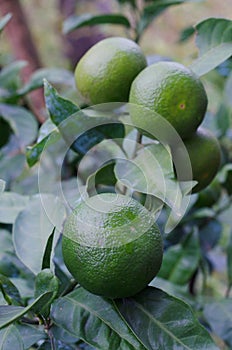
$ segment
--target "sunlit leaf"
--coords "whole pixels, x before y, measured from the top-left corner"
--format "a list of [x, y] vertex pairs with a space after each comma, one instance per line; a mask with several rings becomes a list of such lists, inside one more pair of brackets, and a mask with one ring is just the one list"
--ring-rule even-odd
[[199, 57], [191, 64], [190, 68], [199, 76], [201, 76], [207, 73], [216, 67], [232, 55], [232, 21], [228, 19], [220, 18], [209, 18], [197, 24], [195, 28], [197, 33], [196, 39], [196, 43], [199, 49]]

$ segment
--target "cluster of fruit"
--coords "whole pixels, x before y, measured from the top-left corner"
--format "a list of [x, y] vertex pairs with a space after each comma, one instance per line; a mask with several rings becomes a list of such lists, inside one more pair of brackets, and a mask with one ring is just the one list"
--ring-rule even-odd
[[[205, 115], [207, 107], [207, 96], [203, 85], [199, 78], [188, 68], [178, 63], [172, 62], [160, 62], [147, 66], [146, 59], [141, 49], [135, 42], [124, 38], [115, 37], [103, 40], [91, 48], [82, 58], [77, 65], [75, 72], [76, 85], [80, 93], [89, 105], [116, 102], [125, 102], [138, 107], [137, 113], [133, 107], [131, 116], [135, 126], [140, 132], [153, 138], [159, 135], [157, 117], [165, 119], [167, 126], [178, 134], [182, 142], [181, 147], [176, 143], [170, 145], [172, 151], [173, 159], [181, 159], [183, 147], [183, 142], [188, 153], [192, 169], [191, 178], [187, 177], [184, 169], [177, 174], [180, 181], [196, 180], [197, 184], [192, 191], [197, 192], [208, 186], [217, 173], [220, 163], [220, 148], [216, 138], [207, 130], [200, 127]], [[130, 296], [142, 290], [157, 274], [162, 262], [162, 241], [160, 232], [149, 211], [132, 198], [122, 195], [105, 193], [91, 197], [77, 207], [66, 221], [63, 237], [63, 253], [65, 262], [71, 273], [78, 282], [91, 292], [113, 298]]]

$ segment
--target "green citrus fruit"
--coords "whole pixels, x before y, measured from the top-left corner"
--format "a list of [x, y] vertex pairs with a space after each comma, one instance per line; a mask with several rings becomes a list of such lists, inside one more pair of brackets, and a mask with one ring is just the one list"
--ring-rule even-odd
[[116, 298], [132, 296], [146, 287], [159, 271], [161, 265], [163, 252], [161, 235], [152, 215], [147, 209], [134, 199], [127, 196], [110, 193], [102, 193], [89, 198], [77, 206], [65, 223], [62, 241], [63, 255], [65, 263], [70, 272], [73, 276], [81, 285], [92, 293], [111, 298]]
[[[207, 96], [203, 85], [198, 77], [189, 69], [181, 64], [174, 62], [165, 62], [156, 63], [146, 68], [136, 77], [131, 86], [129, 102], [146, 108], [157, 113], [167, 120], [175, 129], [181, 138], [187, 138], [198, 128], [204, 117], [207, 107]], [[150, 132], [153, 128], [153, 118], [147, 113], [132, 113], [132, 118], [136, 126], [137, 122], [140, 128]]]
[[[219, 144], [215, 136], [208, 130], [203, 128], [199, 128], [195, 134], [190, 138], [184, 141], [184, 144], [188, 153], [190, 159], [192, 170], [192, 179], [199, 183], [193, 188], [192, 192], [195, 193], [200, 191], [207, 187], [211, 182], [214, 178], [218, 171], [220, 165], [221, 159], [221, 152]], [[175, 145], [172, 150], [174, 161], [174, 163], [181, 159], [184, 151], [182, 146]], [[178, 180], [185, 181], [192, 180], [187, 176], [186, 178], [185, 164], [181, 167], [183, 168], [179, 167], [178, 172]]]
[[127, 102], [129, 97], [129, 91], [132, 82], [141, 70], [145, 68], [147, 64], [146, 59], [139, 46], [134, 41], [120, 37], [111, 37], [103, 40], [91, 47], [78, 63], [75, 70], [75, 77], [76, 85], [80, 93], [88, 103], [97, 104], [111, 102]]
[[215, 178], [207, 187], [200, 192], [197, 200], [195, 204], [196, 207], [200, 208], [207, 207], [211, 207], [219, 200], [221, 193], [221, 186], [218, 180]]

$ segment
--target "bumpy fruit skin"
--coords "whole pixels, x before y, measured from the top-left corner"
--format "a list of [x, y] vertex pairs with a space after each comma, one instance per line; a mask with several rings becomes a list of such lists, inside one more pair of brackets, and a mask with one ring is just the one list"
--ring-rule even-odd
[[[195, 132], [202, 121], [206, 112], [208, 100], [204, 87], [199, 78], [189, 69], [183, 65], [175, 62], [165, 62], [156, 63], [145, 68], [135, 79], [132, 84], [130, 92], [129, 103], [142, 106], [158, 114], [169, 122], [175, 129], [181, 138], [188, 138]], [[153, 122], [155, 118], [155, 113], [152, 119], [151, 114], [138, 110], [138, 113], [132, 113], [132, 119], [139, 128], [144, 130], [146, 134], [154, 129]]]
[[[200, 191], [207, 187], [211, 182], [213, 180], [219, 169], [221, 161], [221, 151], [220, 146], [215, 136], [208, 130], [204, 128], [199, 128], [195, 134], [190, 138], [184, 141], [185, 146], [189, 156], [192, 168], [192, 179], [186, 176], [185, 168], [185, 164], [183, 164], [183, 169], [179, 169], [178, 176], [178, 180], [183, 181], [193, 180], [198, 181], [198, 184], [193, 188], [192, 192], [195, 193]], [[183, 150], [183, 146], [179, 147], [176, 145], [172, 150], [173, 157], [175, 162], [177, 158], [181, 159]]]
[[[104, 193], [87, 199], [87, 201], [79, 205], [68, 218], [65, 224], [62, 242], [64, 260], [67, 267], [73, 276], [81, 285], [92, 293], [111, 298], [129, 297], [137, 293], [146, 287], [159, 271], [162, 261], [163, 251], [161, 234], [150, 213], [139, 203], [135, 200], [126, 196], [113, 194]], [[112, 204], [107, 204], [103, 211], [100, 202], [102, 199], [107, 202], [113, 200]]]
[[87, 103], [92, 104], [96, 104], [114, 102], [128, 102], [131, 83], [141, 70], [145, 68], [147, 65], [146, 59], [140, 47], [133, 41], [125, 38], [117, 37], [113, 37], [102, 40], [89, 49], [85, 55], [81, 59], [78, 63], [75, 70], [75, 79], [77, 88]]

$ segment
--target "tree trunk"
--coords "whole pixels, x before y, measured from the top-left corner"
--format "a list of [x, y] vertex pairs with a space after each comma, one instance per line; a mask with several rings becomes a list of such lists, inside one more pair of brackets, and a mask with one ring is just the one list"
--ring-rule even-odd
[[[2, 16], [8, 13], [12, 13], [12, 17], [7, 25], [4, 30], [6, 34], [8, 40], [12, 48], [13, 54], [16, 60], [23, 60], [27, 61], [27, 65], [22, 71], [22, 81], [27, 82], [33, 72], [42, 66], [40, 59], [29, 28], [25, 14], [19, 0], [0, 0], [0, 12]], [[44, 103], [43, 90], [39, 89], [34, 91], [29, 94], [29, 103], [30, 107], [40, 123], [41, 123], [45, 120], [44, 109]]]

